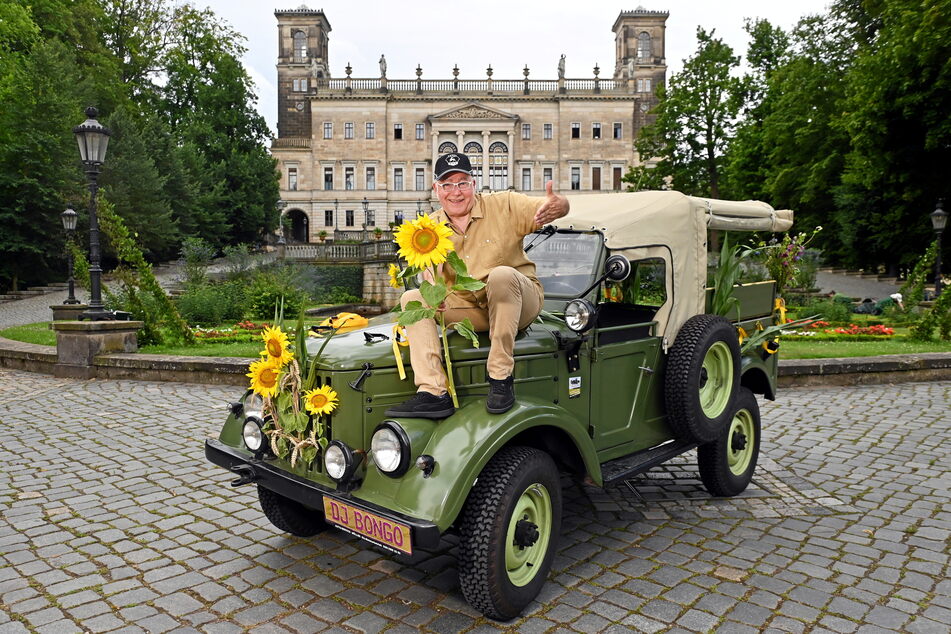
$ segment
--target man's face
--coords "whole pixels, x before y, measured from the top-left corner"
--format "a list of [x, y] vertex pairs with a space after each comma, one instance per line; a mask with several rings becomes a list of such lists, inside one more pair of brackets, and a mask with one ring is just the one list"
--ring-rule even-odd
[[465, 192], [457, 187], [453, 187], [448, 191], [443, 190], [440, 184], [470, 182], [474, 180], [472, 176], [462, 172], [453, 172], [433, 185], [434, 190], [443, 209], [450, 218], [464, 217], [470, 212], [474, 204], [475, 189], [473, 184]]

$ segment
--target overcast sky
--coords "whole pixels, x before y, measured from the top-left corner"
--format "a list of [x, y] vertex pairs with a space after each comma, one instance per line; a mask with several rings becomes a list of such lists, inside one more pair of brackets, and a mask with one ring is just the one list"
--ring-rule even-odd
[[[556, 79], [559, 55], [566, 54], [566, 78], [591, 78], [596, 62], [602, 69], [601, 76], [611, 78], [614, 68], [614, 37], [611, 28], [620, 11], [636, 10], [639, 2], [618, 2], [611, 0], [488, 0], [454, 3], [425, 0], [309, 0], [306, 6], [323, 10], [331, 25], [329, 56], [332, 77], [343, 77], [348, 61], [353, 67], [353, 77], [379, 77], [379, 55], [385, 54], [389, 79], [414, 78], [417, 64], [422, 66], [424, 79], [450, 78], [453, 65], [458, 63], [461, 78], [482, 79], [490, 63], [496, 79], [521, 79], [523, 66], [528, 65], [533, 79]], [[641, 0], [646, 9], [670, 12], [666, 31], [668, 76], [680, 70], [683, 60], [695, 51], [697, 25], [713, 30], [744, 57], [748, 37], [743, 30], [744, 18], [762, 17], [788, 30], [804, 15], [822, 13], [830, 0], [668, 0], [661, 2]], [[193, 0], [197, 6], [208, 6], [247, 38], [244, 63], [257, 88], [258, 109], [275, 131], [277, 32], [274, 10], [299, 8], [301, 2], [274, 2], [270, 0]]]

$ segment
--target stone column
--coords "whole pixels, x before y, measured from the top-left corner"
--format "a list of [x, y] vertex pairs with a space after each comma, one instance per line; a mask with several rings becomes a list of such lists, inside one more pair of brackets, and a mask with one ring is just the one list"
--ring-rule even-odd
[[460, 130], [456, 130], [457, 142], [457, 149], [459, 153], [464, 153], [464, 131]]
[[432, 168], [434, 171], [436, 161], [438, 157], [438, 131], [432, 128], [431, 133], [432, 147], [431, 162]]
[[507, 137], [508, 142], [507, 147], [508, 147], [507, 162], [508, 184], [509, 188], [511, 188], [513, 184], [513, 180], [515, 176], [513, 171], [514, 167], [513, 159], [514, 155], [514, 142], [515, 134], [513, 130], [508, 130]]
[[482, 130], [482, 139], [483, 161], [482, 172], [483, 188], [489, 187], [490, 179], [491, 166], [490, 164], [489, 153], [490, 131], [486, 130]]
[[137, 351], [137, 331], [145, 324], [140, 321], [62, 321], [53, 323], [57, 341], [57, 363], [54, 367], [54, 376], [61, 377], [89, 379], [96, 376], [95, 358], [100, 354], [115, 353], [131, 353]]

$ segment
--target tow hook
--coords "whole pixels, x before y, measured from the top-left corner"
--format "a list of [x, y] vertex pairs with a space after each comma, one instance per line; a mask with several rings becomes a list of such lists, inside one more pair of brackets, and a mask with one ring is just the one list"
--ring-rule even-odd
[[238, 475], [238, 478], [231, 482], [231, 487], [236, 487], [251, 483], [257, 479], [258, 477], [252, 466], [247, 464], [237, 464], [229, 469]]

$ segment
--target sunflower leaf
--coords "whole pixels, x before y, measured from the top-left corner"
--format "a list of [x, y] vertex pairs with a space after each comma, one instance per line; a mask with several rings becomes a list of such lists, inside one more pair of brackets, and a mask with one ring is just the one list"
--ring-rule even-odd
[[447, 254], [447, 261], [458, 277], [468, 277], [467, 265], [455, 251], [452, 251]]
[[410, 309], [409, 306], [401, 313], [397, 323], [401, 326], [409, 326], [423, 319], [432, 319], [436, 313], [436, 309], [428, 308], [422, 308]]
[[421, 301], [414, 300], [407, 303], [403, 310], [404, 311], [410, 311], [425, 308]]
[[278, 456], [281, 458], [285, 458], [290, 454], [290, 449], [288, 441], [284, 437], [279, 437], [276, 442]]
[[433, 284], [425, 280], [419, 289], [429, 308], [437, 308], [445, 299], [448, 293], [444, 284]]
[[480, 344], [478, 335], [475, 331], [471, 322], [468, 318], [460, 322], [452, 324], [452, 326], [456, 331], [458, 333], [469, 340], [474, 348], [478, 348]]
[[486, 286], [485, 283], [477, 279], [466, 276], [458, 276], [452, 290], [476, 291], [480, 290]]
[[301, 451], [301, 459], [309, 468], [313, 463], [317, 455], [317, 448], [310, 445], [304, 446]]

